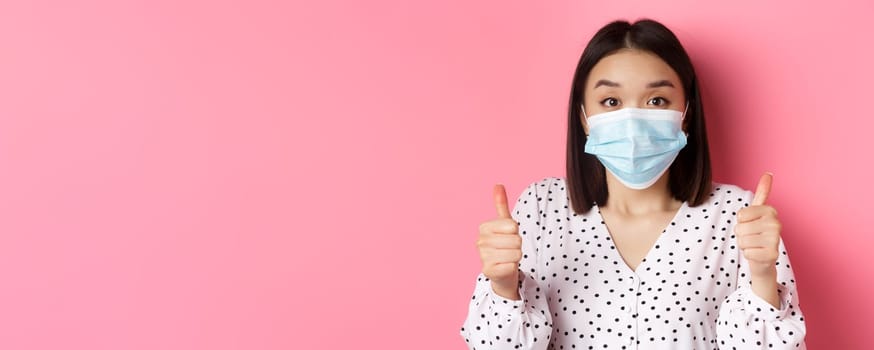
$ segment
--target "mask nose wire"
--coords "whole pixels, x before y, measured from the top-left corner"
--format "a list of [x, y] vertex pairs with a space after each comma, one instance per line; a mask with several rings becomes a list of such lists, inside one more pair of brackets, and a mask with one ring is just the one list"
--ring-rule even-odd
[[[682, 119], [685, 119], [686, 113], [687, 115], [689, 105], [689, 101], [687, 99], [683, 113]], [[581, 107], [581, 111], [584, 117], [585, 118], [587, 119], [588, 118], [585, 111], [585, 106], [581, 104], [580, 107]]]

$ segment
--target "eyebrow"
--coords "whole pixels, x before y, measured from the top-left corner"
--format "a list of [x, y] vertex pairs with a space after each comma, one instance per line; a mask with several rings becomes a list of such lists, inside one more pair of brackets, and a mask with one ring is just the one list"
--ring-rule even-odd
[[[675, 87], [670, 81], [666, 80], [660, 80], [658, 81], [652, 82], [647, 85], [648, 88], [669, 87]], [[616, 87], [620, 87], [619, 83], [604, 79], [599, 79], [593, 88], [597, 88], [601, 86]]]
[[598, 88], [599, 86], [618, 87], [620, 86], [620, 84], [615, 82], [604, 79], [601, 79], [597, 81], [594, 87], [594, 88]]
[[667, 87], [671, 87], [673, 88], [674, 86], [670, 81], [666, 80], [659, 80], [661, 81], [656, 81], [648, 84], [647, 86], [648, 88]]

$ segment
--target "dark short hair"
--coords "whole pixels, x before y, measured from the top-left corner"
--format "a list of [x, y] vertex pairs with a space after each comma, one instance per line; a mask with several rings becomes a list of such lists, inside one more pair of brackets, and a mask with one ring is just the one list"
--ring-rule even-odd
[[592, 69], [601, 59], [622, 49], [637, 49], [655, 54], [668, 64], [678, 75], [682, 83], [686, 99], [689, 103], [684, 123], [688, 138], [687, 144], [679, 153], [669, 169], [669, 189], [675, 199], [688, 202], [690, 206], [698, 206], [706, 200], [711, 190], [711, 168], [702, 101], [695, 72], [689, 57], [674, 33], [660, 23], [649, 19], [642, 19], [632, 23], [619, 20], [610, 23], [600, 29], [591, 39], [581, 55], [573, 79], [569, 102], [566, 171], [567, 190], [575, 213], [586, 213], [595, 205], [605, 205], [608, 197], [605, 169], [596, 156], [583, 152], [587, 138], [580, 120], [586, 81]]

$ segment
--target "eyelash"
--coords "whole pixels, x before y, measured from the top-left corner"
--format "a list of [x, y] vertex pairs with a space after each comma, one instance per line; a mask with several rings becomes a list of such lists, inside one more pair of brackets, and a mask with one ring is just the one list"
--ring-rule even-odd
[[655, 98], [651, 98], [649, 102], [648, 100], [648, 103], [653, 100], [660, 99], [662, 101], [660, 105], [665, 105], [669, 103], [670, 102], [666, 99], [662, 97], [653, 97]]
[[600, 103], [601, 105], [609, 108], [610, 107], [614, 107], [616, 106], [612, 106], [606, 105], [606, 104], [608, 100], [613, 100], [617, 102], [618, 104], [618, 100], [612, 97], [610, 97], [603, 99]]
[[[656, 100], [660, 100], [661, 102], [656, 106], [662, 106], [667, 104], [671, 102], [670, 101], [662, 97], [658, 96], [659, 97], [654, 97], [648, 100], [646, 104], [650, 104], [651, 101]], [[605, 104], [609, 101], [607, 100], [612, 100], [618, 102], [617, 98], [610, 97], [603, 99], [600, 103], [601, 105], [609, 108], [610, 107], [615, 107], [617, 106], [612, 106]]]

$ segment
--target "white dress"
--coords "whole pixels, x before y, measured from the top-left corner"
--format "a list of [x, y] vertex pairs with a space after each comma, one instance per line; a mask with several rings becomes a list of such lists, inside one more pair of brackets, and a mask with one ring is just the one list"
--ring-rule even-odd
[[530, 184], [521, 194], [511, 212], [523, 241], [523, 257], [520, 263], [520, 301], [509, 300], [493, 293], [489, 279], [479, 274], [467, 317], [460, 332], [470, 349], [804, 349], [805, 323], [799, 305], [794, 276], [786, 250], [781, 240], [777, 267], [780, 308], [776, 309], [751, 290], [748, 264], [737, 245], [733, 230], [737, 211], [751, 202], [753, 193], [733, 185], [715, 184], [708, 200], [697, 207], [690, 207], [686, 201], [636, 269], [631, 270], [618, 253], [596, 205], [586, 215], [576, 215], [570, 207], [564, 178], [548, 177]]

